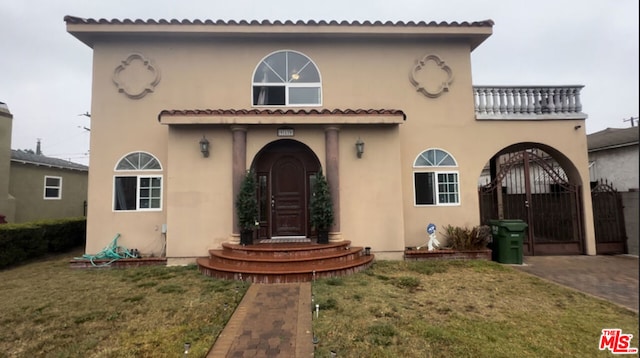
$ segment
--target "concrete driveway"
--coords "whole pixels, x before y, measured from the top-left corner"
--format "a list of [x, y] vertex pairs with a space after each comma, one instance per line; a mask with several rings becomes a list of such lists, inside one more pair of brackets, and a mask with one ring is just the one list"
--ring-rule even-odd
[[524, 256], [524, 265], [515, 265], [516, 268], [542, 278], [612, 302], [637, 312], [639, 308], [638, 278], [639, 274], [638, 256], [624, 255], [603, 255], [593, 256], [579, 255], [577, 256]]

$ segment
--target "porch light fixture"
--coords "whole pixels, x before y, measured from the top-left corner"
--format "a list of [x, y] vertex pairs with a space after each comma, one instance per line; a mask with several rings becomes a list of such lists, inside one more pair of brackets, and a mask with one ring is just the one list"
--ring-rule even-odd
[[365, 144], [359, 137], [355, 144], [357, 157], [360, 158], [361, 158], [363, 153], [364, 153], [364, 146]]
[[203, 135], [202, 139], [199, 142], [200, 150], [202, 154], [205, 158], [209, 156], [209, 142], [204, 135]]

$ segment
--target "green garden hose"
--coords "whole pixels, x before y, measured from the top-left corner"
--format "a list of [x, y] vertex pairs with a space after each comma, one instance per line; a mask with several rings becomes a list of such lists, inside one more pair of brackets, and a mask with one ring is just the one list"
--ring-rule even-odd
[[[80, 260], [89, 260], [94, 267], [101, 267], [108, 266], [112, 263], [120, 259], [131, 258], [135, 258], [139, 257], [135, 250], [131, 251], [121, 246], [118, 246], [117, 241], [121, 234], [117, 233], [111, 243], [101, 251], [94, 255], [85, 254], [81, 257], [74, 258]], [[97, 260], [111, 260], [103, 263], [96, 264], [95, 261]]]

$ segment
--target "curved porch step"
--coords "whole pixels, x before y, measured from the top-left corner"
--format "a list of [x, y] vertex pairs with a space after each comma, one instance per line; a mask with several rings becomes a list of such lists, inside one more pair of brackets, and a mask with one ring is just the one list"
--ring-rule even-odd
[[267, 244], [245, 245], [226, 243], [221, 244], [223, 251], [232, 251], [236, 253], [240, 253], [251, 256], [283, 257], [305, 257], [316, 254], [321, 253], [341, 251], [348, 249], [351, 245], [350, 241], [346, 240], [344, 241], [324, 244], [310, 243], [279, 243]]
[[375, 260], [373, 255], [367, 256], [360, 256], [348, 261], [322, 264], [322, 261], [310, 261], [300, 262], [296, 265], [286, 265], [274, 264], [268, 267], [256, 266], [239, 266], [235, 264], [227, 264], [213, 261], [208, 258], [201, 258], [197, 260], [197, 265], [201, 273], [208, 276], [224, 279], [248, 281], [255, 283], [286, 283], [311, 281], [318, 278], [343, 276], [355, 273], [365, 269]]
[[310, 262], [314, 262], [320, 265], [328, 265], [341, 262], [348, 262], [353, 260], [362, 255], [362, 247], [346, 247], [342, 250], [324, 251], [316, 251], [310, 252], [305, 255], [301, 255], [298, 253], [291, 255], [288, 253], [282, 253], [275, 255], [248, 255], [244, 253], [233, 250], [209, 250], [209, 257], [212, 262], [219, 262], [230, 265], [260, 267], [267, 267], [276, 265], [283, 266], [294, 266]]

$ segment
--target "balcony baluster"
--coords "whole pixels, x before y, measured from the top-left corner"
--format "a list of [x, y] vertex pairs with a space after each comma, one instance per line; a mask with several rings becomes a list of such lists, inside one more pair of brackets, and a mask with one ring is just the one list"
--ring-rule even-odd
[[582, 105], [580, 101], [580, 92], [583, 86], [532, 86], [524, 87], [493, 86], [489, 87], [479, 86], [474, 86], [473, 90], [474, 98], [474, 106], [477, 120], [542, 120], [565, 119], [584, 119], [588, 117], [582, 112]]

